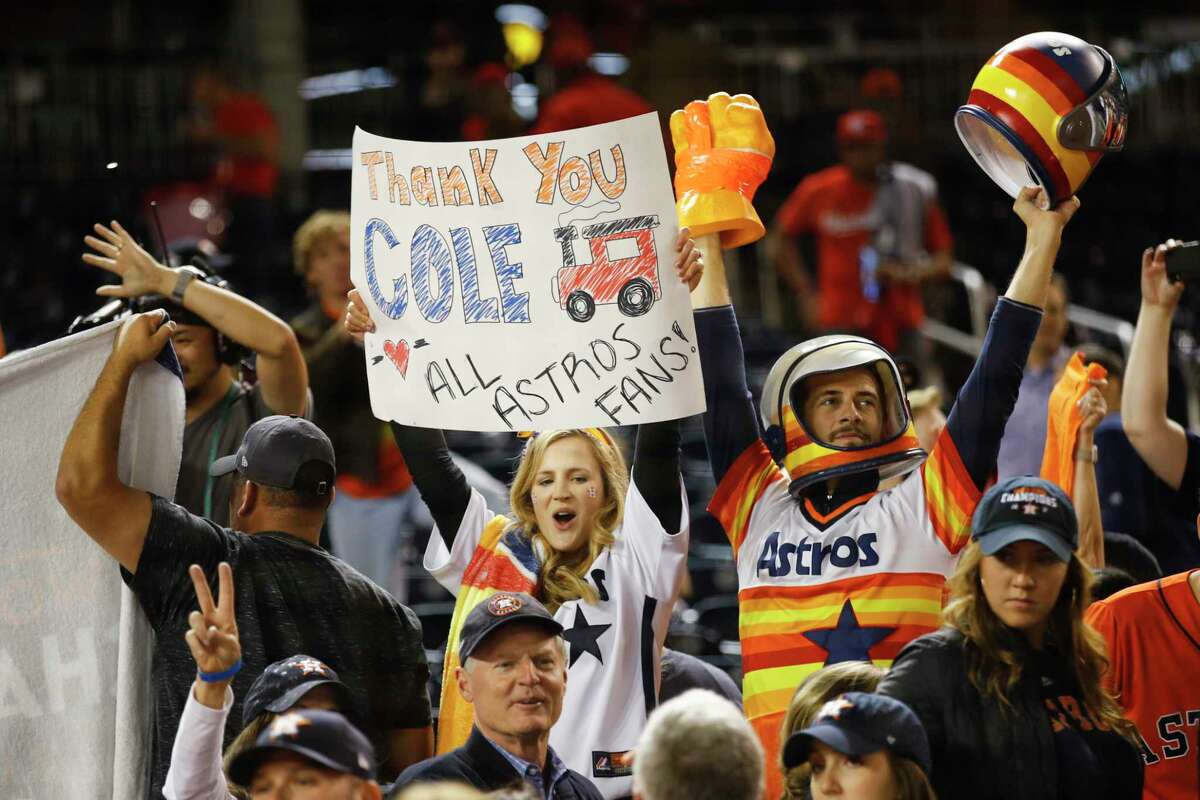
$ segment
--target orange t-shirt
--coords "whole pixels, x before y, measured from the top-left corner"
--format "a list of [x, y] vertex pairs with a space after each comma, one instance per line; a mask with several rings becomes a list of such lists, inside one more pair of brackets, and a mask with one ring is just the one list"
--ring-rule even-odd
[[1111, 667], [1106, 682], [1140, 732], [1142, 757], [1146, 767], [1143, 797], [1149, 800], [1171, 800], [1200, 797], [1200, 609], [1188, 581], [1189, 573], [1184, 572], [1160, 580], [1145, 583], [1127, 589], [1089, 606], [1085, 618], [1107, 641]]
[[[876, 205], [876, 187], [856, 181], [847, 166], [837, 165], [809, 175], [796, 188], [778, 212], [776, 222], [790, 236], [812, 234], [816, 239], [820, 326], [829, 329], [854, 329], [862, 332], [890, 350], [896, 349], [901, 331], [918, 327], [925, 320], [920, 286], [900, 285], [886, 287], [878, 303], [869, 303], [863, 293], [860, 271], [860, 251], [871, 242], [882, 221]], [[949, 249], [953, 243], [944, 214], [937, 202], [930, 202], [925, 209], [923, 236], [927, 250], [932, 253]]]

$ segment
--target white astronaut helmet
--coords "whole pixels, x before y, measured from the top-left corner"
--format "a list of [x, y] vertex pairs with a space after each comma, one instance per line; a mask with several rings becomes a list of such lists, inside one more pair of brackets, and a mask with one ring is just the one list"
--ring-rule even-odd
[[[765, 433], [764, 440], [776, 461], [781, 464], [790, 477], [789, 491], [795, 496], [811, 485], [834, 478], [871, 471], [877, 472], [881, 480], [910, 471], [919, 465], [926, 455], [919, 445], [899, 371], [888, 351], [867, 338], [838, 334], [810, 339], [791, 348], [776, 361], [767, 377], [760, 402], [760, 413]], [[845, 447], [819, 440], [806, 425], [803, 414], [806, 379], [854, 368], [867, 368], [878, 380], [882, 400], [883, 430], [880, 440], [863, 445]]]

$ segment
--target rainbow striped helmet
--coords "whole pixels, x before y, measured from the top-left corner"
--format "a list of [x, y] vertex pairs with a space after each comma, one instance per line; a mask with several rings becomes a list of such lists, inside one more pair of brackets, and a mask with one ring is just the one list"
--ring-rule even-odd
[[[926, 455], [919, 445], [899, 371], [887, 351], [870, 339], [847, 335], [828, 335], [808, 340], [793, 347], [777, 359], [765, 381], [760, 402], [760, 414], [765, 432], [764, 439], [773, 456], [790, 476], [789, 492], [798, 497], [805, 488], [828, 479], [869, 471], [877, 472], [881, 480], [909, 471], [917, 466]], [[880, 441], [860, 446], [845, 447], [820, 441], [808, 428], [803, 417], [806, 378], [855, 368], [866, 368], [876, 376], [882, 395], [884, 427]]]
[[1116, 61], [1104, 50], [1069, 34], [1041, 32], [1023, 36], [1004, 46], [983, 66], [972, 85], [967, 104], [956, 110], [955, 125], [960, 138], [977, 163], [1010, 196], [1016, 197], [1021, 187], [1036, 184], [1045, 190], [1052, 206], [1072, 196], [1083, 185], [1104, 152], [1123, 149], [1128, 122], [1128, 98]]

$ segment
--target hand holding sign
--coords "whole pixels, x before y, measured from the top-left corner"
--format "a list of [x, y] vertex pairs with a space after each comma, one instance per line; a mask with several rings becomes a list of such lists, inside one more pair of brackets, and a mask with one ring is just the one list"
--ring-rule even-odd
[[755, 192], [768, 173], [775, 151], [775, 145], [757, 101], [746, 93], [732, 97], [722, 92], [711, 95], [707, 101], [696, 100], [671, 114], [670, 127], [676, 154], [676, 176], [677, 212], [681, 224], [688, 227], [696, 237], [720, 232], [722, 247], [733, 248], [756, 241], [764, 235], [764, 228], [752, 204]]
[[[636, 424], [696, 414], [704, 408], [687, 285], [698, 282], [702, 266], [695, 257], [678, 261], [673, 280], [667, 265], [676, 231], [670, 182], [656, 117], [645, 115], [603, 125], [533, 137], [470, 143], [399, 142], [356, 131], [352, 195], [352, 278], [359, 291], [350, 294], [344, 325], [348, 334], [364, 343], [373, 410], [378, 417], [410, 425], [467, 430], [518, 430]], [[717, 111], [720, 147], [738, 147], [749, 129], [740, 100]]]

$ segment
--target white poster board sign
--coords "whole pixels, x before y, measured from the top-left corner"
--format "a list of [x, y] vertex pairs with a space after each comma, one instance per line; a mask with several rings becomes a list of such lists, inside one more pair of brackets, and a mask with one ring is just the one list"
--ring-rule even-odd
[[654, 113], [616, 122], [553, 134], [481, 142], [431, 143], [387, 139], [356, 129], [353, 146], [351, 274], [378, 328], [364, 343], [372, 404], [376, 417], [416, 426], [479, 431], [538, 430], [566, 427], [628, 425], [695, 415], [705, 408], [688, 291], [673, 272], [673, 244], [678, 230], [660, 126]]

